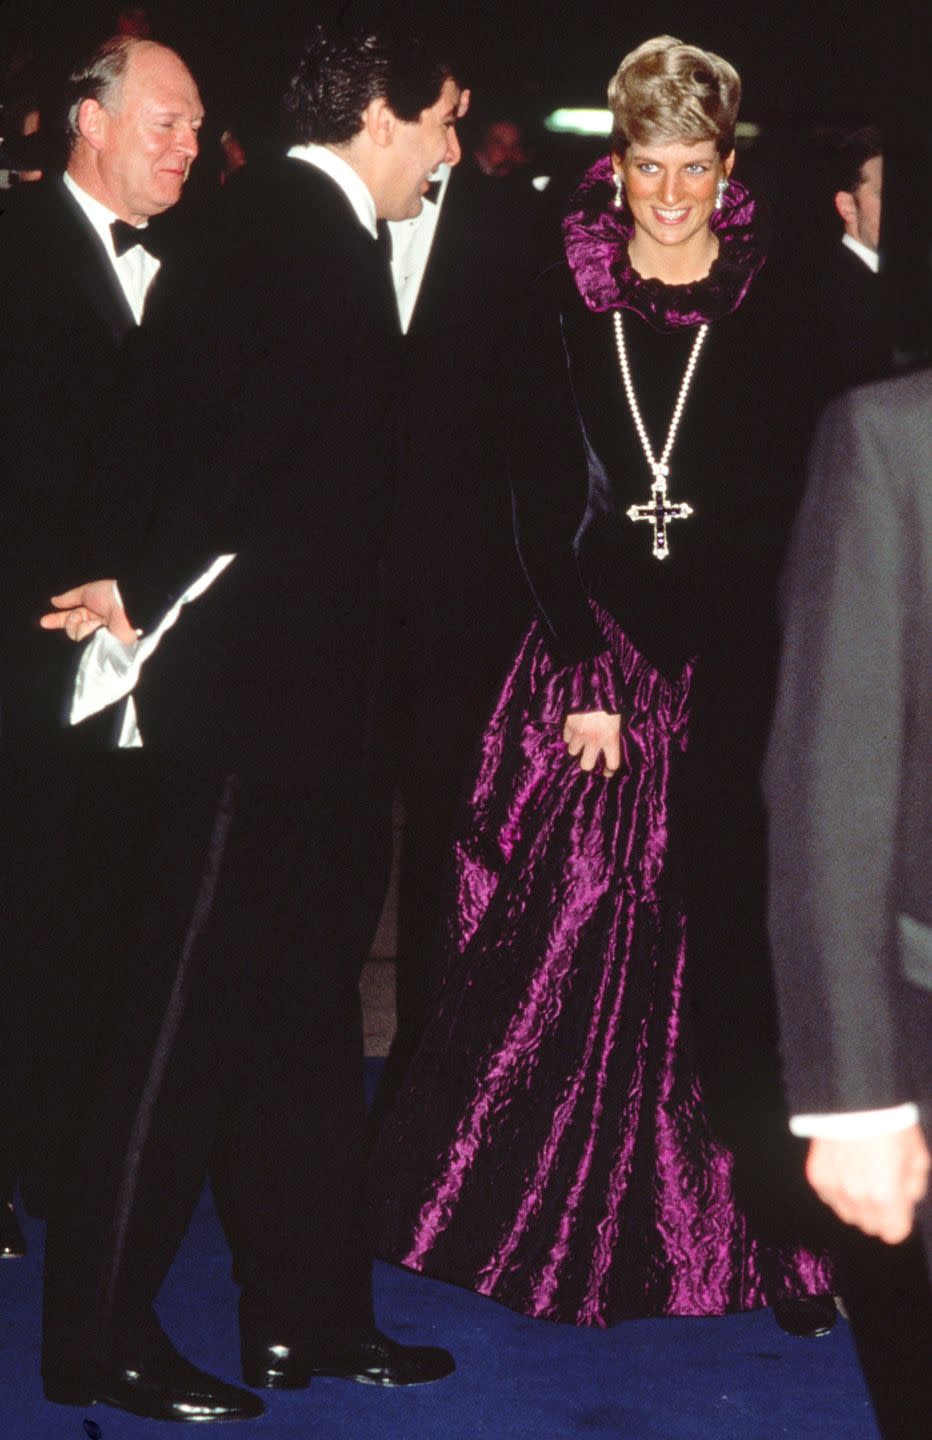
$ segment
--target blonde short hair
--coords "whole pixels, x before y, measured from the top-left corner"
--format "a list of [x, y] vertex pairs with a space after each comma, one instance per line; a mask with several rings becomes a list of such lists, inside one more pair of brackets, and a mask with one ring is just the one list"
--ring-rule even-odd
[[623, 156], [632, 140], [643, 144], [713, 140], [720, 155], [726, 156], [734, 146], [734, 131], [741, 94], [741, 81], [735, 69], [719, 56], [665, 35], [651, 38], [624, 57], [608, 85], [608, 99], [614, 121], [612, 144], [614, 153]]

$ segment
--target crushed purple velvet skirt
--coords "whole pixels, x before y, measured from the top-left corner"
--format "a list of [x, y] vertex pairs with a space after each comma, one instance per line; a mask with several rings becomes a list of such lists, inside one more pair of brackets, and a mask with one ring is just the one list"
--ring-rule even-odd
[[607, 614], [598, 614], [610, 646], [599, 683], [622, 711], [625, 758], [617, 779], [585, 774], [569, 758], [560, 734], [569, 692], [566, 672], [554, 669], [535, 624], [521, 647], [483, 741], [480, 766], [455, 859], [455, 900], [446, 925], [444, 978], [431, 1020], [375, 1151], [371, 1187], [375, 1252], [416, 1271], [471, 1288], [530, 1316], [600, 1327], [631, 1317], [720, 1315], [832, 1288], [827, 1262], [799, 1245], [767, 1243], [753, 1233], [732, 1192], [733, 1157], [712, 1135], [692, 1054], [687, 920], [667, 874], [670, 770], [687, 741], [691, 667], [672, 683], [649, 666]]

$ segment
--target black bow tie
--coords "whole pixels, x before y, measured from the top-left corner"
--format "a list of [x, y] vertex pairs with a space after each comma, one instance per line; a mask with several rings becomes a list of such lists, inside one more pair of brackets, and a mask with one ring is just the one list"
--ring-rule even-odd
[[440, 180], [428, 181], [428, 188], [423, 197], [426, 200], [433, 204], [437, 205], [442, 184]]
[[119, 218], [111, 223], [110, 230], [116, 256], [120, 257], [136, 246], [141, 246], [154, 256], [156, 252], [148, 227], [135, 227]]

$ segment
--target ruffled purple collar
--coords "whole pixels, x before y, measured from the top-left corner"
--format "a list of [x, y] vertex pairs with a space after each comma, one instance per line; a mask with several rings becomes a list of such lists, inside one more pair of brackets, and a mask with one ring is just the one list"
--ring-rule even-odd
[[730, 180], [721, 210], [715, 211], [709, 225], [719, 240], [719, 254], [706, 278], [684, 285], [669, 285], [656, 279], [644, 279], [633, 270], [628, 258], [628, 246], [635, 224], [626, 203], [619, 209], [614, 208], [614, 188], [611, 158], [606, 156], [589, 169], [573, 197], [563, 225], [565, 252], [579, 292], [590, 311], [602, 312], [622, 307], [633, 311], [658, 331], [667, 332], [715, 320], [733, 312], [741, 303], [767, 255], [761, 208], [742, 184]]

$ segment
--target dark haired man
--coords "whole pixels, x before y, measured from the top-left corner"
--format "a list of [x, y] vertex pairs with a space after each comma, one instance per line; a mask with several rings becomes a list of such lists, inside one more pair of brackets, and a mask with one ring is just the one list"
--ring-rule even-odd
[[[66, 169], [15, 193], [0, 225], [0, 418], [5, 470], [0, 537], [7, 601], [0, 627], [0, 671], [4, 858], [0, 870], [0, 952], [4, 969], [0, 1050], [0, 1199], [9, 1195], [13, 1174], [22, 1163], [24, 1116], [42, 1114], [42, 1143], [34, 1146], [31, 1198], [44, 1204], [54, 1176], [56, 1146], [46, 1116], [60, 1114], [80, 1048], [73, 1001], [92, 989], [81, 946], [101, 947], [106, 897], [92, 890], [93, 876], [70, 882], [67, 863], [76, 843], [77, 812], [87, 809], [87, 755], [77, 767], [71, 737], [62, 729], [70, 658], [44, 643], [28, 620], [77, 547], [72, 501], [110, 409], [118, 371], [137, 337], [149, 287], [160, 268], [147, 222], [176, 205], [197, 152], [203, 109], [195, 80], [179, 56], [162, 45], [120, 37], [102, 44], [68, 80]], [[32, 1012], [44, 1001], [46, 1019], [57, 1018], [55, 1077], [40, 1065], [22, 1013], [28, 999]], [[129, 808], [119, 816], [120, 796], [113, 796], [114, 815], [95, 814], [101, 848], [110, 834], [114, 861], [123, 844]], [[40, 855], [61, 877], [57, 912], [49, 915], [47, 888], [38, 875]], [[82, 750], [104, 743], [103, 725], [78, 740]], [[114, 226], [139, 239], [139, 244], [116, 243]], [[0, 1238], [0, 1254], [16, 1251], [16, 1235]], [[12, 1212], [0, 1203], [0, 1232]]]
[[882, 143], [879, 129], [873, 125], [843, 134], [835, 143], [832, 159], [831, 195], [834, 208], [843, 225], [843, 234], [833, 245], [820, 271], [816, 302], [818, 333], [815, 340], [821, 351], [821, 385], [827, 397], [849, 386], [886, 376], [892, 361], [892, 335], [888, 296], [880, 270], [880, 243], [883, 167]]
[[880, 242], [883, 155], [880, 132], [875, 126], [868, 126], [846, 135], [837, 146], [835, 179], [837, 186], [834, 196], [835, 208], [843, 223], [845, 234], [842, 242], [876, 273]]
[[47, 1394], [77, 1403], [95, 1397], [162, 1419], [214, 1418], [222, 1405], [184, 1395], [184, 1373], [170, 1366], [151, 1305], [181, 1237], [209, 1164], [241, 1284], [240, 1323], [244, 1379], [255, 1387], [300, 1388], [320, 1373], [384, 1386], [422, 1383], [450, 1373], [453, 1361], [443, 1350], [400, 1346], [374, 1329], [364, 1215], [362, 1045], [357, 979], [381, 903], [388, 846], [388, 803], [379, 753], [381, 734], [379, 555], [389, 516], [399, 326], [376, 220], [416, 214], [435, 165], [459, 160], [455, 124], [461, 95], [452, 73], [409, 39], [315, 33], [285, 98], [293, 143], [287, 157], [263, 169], [249, 165], [227, 190], [224, 223], [184, 283], [160, 285], [153, 335], [154, 361], [132, 444], [146, 480], [127, 536], [118, 479], [105, 481], [100, 508], [117, 515], [96, 573], [115, 576], [62, 594], [44, 623], [78, 640], [98, 629], [82, 664], [82, 681], [125, 688], [149, 653], [135, 697], [145, 746], [160, 766], [162, 797], [149, 816], [152, 879], [138, 903], [123, 1024], [99, 1058], [100, 1084], [89, 1101], [71, 1205], [48, 1235], [45, 1374]]
[[373, 1131], [380, 1125], [422, 1032], [436, 967], [456, 818], [481, 731], [528, 620], [527, 591], [513, 542], [505, 438], [510, 423], [511, 377], [519, 318], [540, 257], [539, 197], [528, 182], [492, 178], [467, 162], [454, 169], [441, 165], [420, 215], [391, 223], [392, 271], [404, 339], [405, 392], [402, 408], [403, 451], [398, 473], [394, 526], [386, 566], [391, 638], [392, 714], [397, 779], [406, 814], [400, 853], [396, 985], [397, 1031], [370, 1119]]

